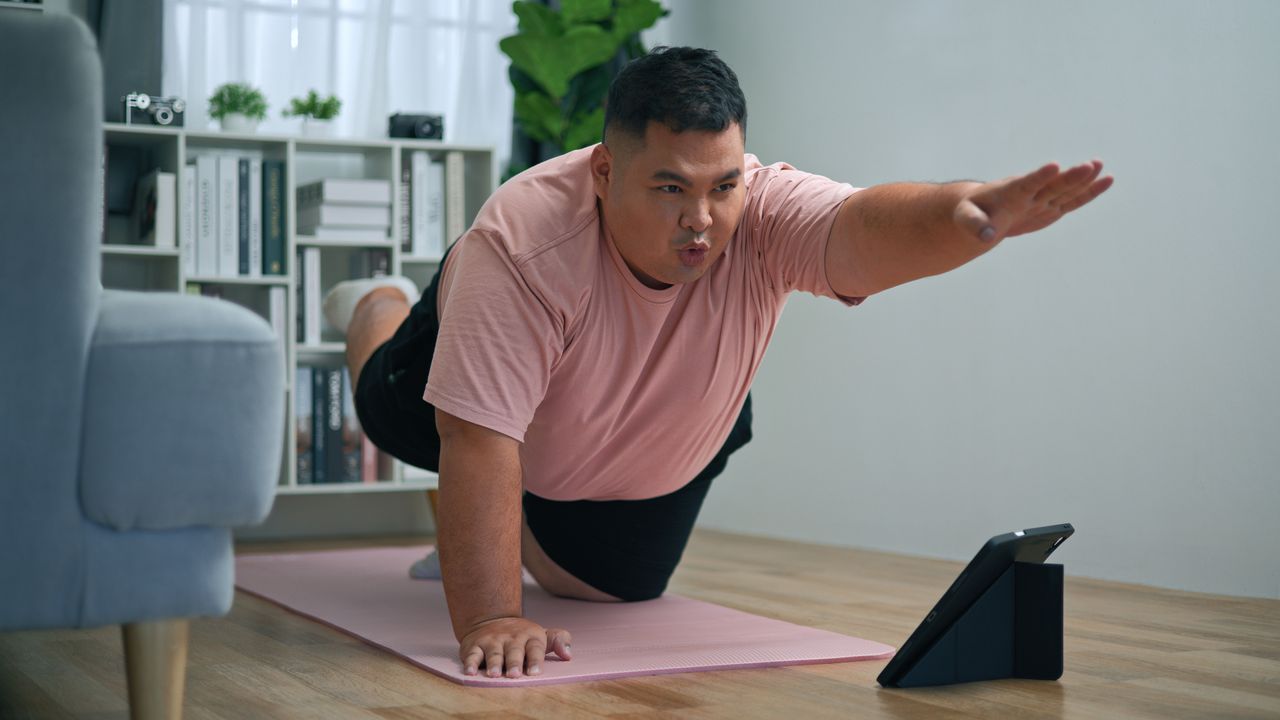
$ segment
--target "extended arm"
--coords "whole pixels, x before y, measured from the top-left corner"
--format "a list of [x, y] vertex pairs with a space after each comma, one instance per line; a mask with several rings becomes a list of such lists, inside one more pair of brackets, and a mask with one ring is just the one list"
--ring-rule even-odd
[[439, 478], [438, 534], [442, 579], [455, 635], [460, 643], [460, 657], [466, 674], [475, 674], [483, 661], [490, 676], [537, 674], [548, 647], [567, 660], [570, 635], [562, 629], [545, 629], [522, 617], [521, 517], [522, 474], [516, 440], [437, 410], [437, 425], [441, 439], [441, 460]]
[[1048, 164], [1029, 174], [988, 183], [964, 182], [933, 184], [898, 183], [867, 188], [849, 197], [838, 211], [825, 257], [828, 279], [839, 294], [852, 297], [867, 296], [916, 279], [949, 271], [988, 251], [1005, 238], [1040, 230], [1104, 193], [1114, 180], [1109, 176], [1100, 178], [1102, 162], [1094, 161], [1061, 171], [1056, 164]]

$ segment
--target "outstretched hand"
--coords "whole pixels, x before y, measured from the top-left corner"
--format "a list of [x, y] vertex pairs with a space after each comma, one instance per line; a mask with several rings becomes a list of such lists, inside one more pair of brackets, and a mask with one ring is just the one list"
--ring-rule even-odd
[[1062, 171], [1056, 163], [1050, 163], [1028, 174], [986, 183], [976, 187], [957, 204], [954, 214], [955, 223], [968, 233], [984, 242], [995, 243], [1005, 238], [1033, 232], [1049, 226], [1065, 215], [1087, 204], [1107, 190], [1114, 183], [1111, 176], [1101, 177], [1102, 161], [1095, 160]]

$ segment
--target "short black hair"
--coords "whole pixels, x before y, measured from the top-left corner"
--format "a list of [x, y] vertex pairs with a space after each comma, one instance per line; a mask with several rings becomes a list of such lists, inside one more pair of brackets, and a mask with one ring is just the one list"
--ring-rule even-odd
[[745, 98], [735, 73], [713, 50], [688, 47], [658, 47], [623, 67], [611, 84], [606, 103], [604, 135], [606, 140], [612, 128], [643, 139], [649, 121], [658, 121], [677, 133], [688, 130], [723, 131], [736, 122], [745, 138], [747, 111]]

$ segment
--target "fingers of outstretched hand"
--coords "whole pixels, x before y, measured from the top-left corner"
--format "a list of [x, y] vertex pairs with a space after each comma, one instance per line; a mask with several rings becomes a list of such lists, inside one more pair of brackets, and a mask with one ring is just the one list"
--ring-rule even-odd
[[1102, 168], [1102, 162], [1095, 160], [1075, 166], [1059, 174], [1049, 182], [1044, 185], [1035, 195], [1033, 199], [1035, 203], [1058, 205], [1069, 200], [1075, 194], [1088, 187], [1091, 182], [1096, 179]]
[[1019, 178], [1014, 179], [1012, 185], [1018, 191], [1030, 197], [1037, 195], [1045, 187], [1060, 176], [1060, 169], [1057, 163], [1048, 163], [1038, 169]]
[[[505, 661], [505, 676], [511, 678], [518, 678], [524, 674], [524, 670], [526, 643], [530, 644], [534, 641], [520, 637], [509, 641], [504, 645]], [[490, 676], [494, 675], [491, 669]]]
[[1071, 212], [1083, 206], [1096, 198], [1108, 189], [1114, 183], [1114, 177], [1107, 176], [1090, 183], [1084, 191], [1079, 193], [1062, 204], [1059, 208], [1060, 212], [1064, 214]]

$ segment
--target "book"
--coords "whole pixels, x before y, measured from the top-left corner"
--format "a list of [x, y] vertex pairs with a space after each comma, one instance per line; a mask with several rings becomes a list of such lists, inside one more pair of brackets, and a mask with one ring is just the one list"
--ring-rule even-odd
[[132, 230], [131, 242], [161, 248], [172, 248], [176, 246], [175, 234], [176, 228], [176, 175], [155, 169], [139, 178], [136, 184], [131, 226]]
[[302, 275], [299, 285], [302, 290], [300, 309], [304, 319], [302, 339], [303, 344], [315, 344], [321, 342], [321, 310], [320, 306], [322, 298], [320, 293], [321, 283], [321, 260], [319, 248], [307, 247], [299, 250], [301, 257], [300, 268]]
[[426, 254], [428, 205], [428, 176], [431, 160], [428, 152], [419, 150], [412, 153], [410, 158], [411, 172], [411, 223], [412, 227], [411, 254], [420, 256]]
[[282, 346], [287, 348], [286, 327], [287, 318], [286, 297], [286, 289], [281, 286], [270, 286], [268, 290], [268, 319]]
[[442, 163], [433, 161], [427, 168], [426, 181], [425, 238], [416, 254], [426, 257], [440, 257], [444, 252], [446, 235], [445, 196], [445, 167]]
[[391, 204], [391, 185], [389, 181], [377, 179], [361, 179], [329, 178], [312, 182], [299, 187], [296, 194], [297, 205], [299, 209], [324, 204], [365, 205], [386, 206]]
[[313, 483], [324, 483], [328, 481], [328, 434], [326, 421], [328, 392], [328, 372], [327, 368], [312, 367], [312, 411], [311, 416], [312, 438], [312, 473]]
[[445, 240], [442, 249], [452, 244], [466, 231], [465, 177], [465, 157], [461, 151], [451, 151], [446, 154]]
[[189, 164], [182, 168], [182, 180], [180, 196], [180, 203], [181, 207], [179, 231], [179, 243], [181, 254], [181, 262], [184, 276], [197, 276], [195, 239], [196, 233], [196, 189], [197, 185], [195, 165]]
[[325, 240], [337, 242], [381, 242], [388, 241], [387, 232], [380, 228], [371, 228], [323, 226], [319, 226], [311, 229], [308, 235], [299, 235], [300, 240], [310, 237], [316, 240]]
[[348, 279], [356, 279], [382, 277], [390, 274], [390, 249], [369, 249], [360, 251], [355, 251], [350, 254], [348, 262]]
[[376, 483], [379, 479], [379, 452], [367, 434], [362, 431], [360, 435], [361, 439], [361, 483]]
[[304, 310], [306, 306], [305, 285], [306, 285], [304, 255], [304, 248], [300, 247], [296, 248], [295, 263], [295, 342], [304, 345], [307, 341], [305, 330], [305, 314]]
[[211, 155], [202, 155], [196, 159], [197, 183], [196, 212], [197, 216], [196, 241], [197, 269], [196, 275], [209, 277], [218, 275], [218, 256], [217, 252], [218, 232], [217, 186], [218, 158]]
[[238, 170], [238, 158], [229, 155], [217, 157], [217, 183], [216, 188], [217, 218], [217, 276], [234, 277], [238, 275], [238, 189], [239, 185]]
[[249, 247], [250, 240], [249, 201], [249, 160], [246, 156], [237, 159], [237, 274], [241, 276], [248, 276], [250, 256]]
[[340, 368], [325, 368], [322, 370], [324, 386], [322, 397], [323, 407], [321, 412], [325, 436], [323, 454], [317, 452], [316, 457], [317, 469], [323, 461], [324, 467], [324, 482], [333, 483], [343, 482], [345, 478], [342, 399], [343, 385], [343, 374]]
[[311, 484], [314, 480], [313, 470], [314, 464], [312, 437], [313, 430], [312, 423], [313, 402], [312, 397], [312, 367], [301, 366], [296, 369], [294, 388], [294, 402], [297, 484]]
[[284, 161], [267, 159], [262, 161], [263, 167], [262, 193], [263, 223], [263, 266], [262, 271], [264, 275], [285, 275], [285, 235], [286, 231], [284, 197]]
[[263, 238], [262, 225], [263, 221], [262, 166], [262, 158], [250, 157], [248, 161], [248, 253], [247, 276], [253, 278], [261, 277], [263, 273]]
[[382, 229], [384, 238], [390, 227], [391, 215], [389, 206], [373, 206], [339, 205], [327, 203], [298, 209], [296, 221], [298, 234], [309, 234], [312, 229], [321, 226], [373, 227]]
[[412, 250], [412, 219], [411, 204], [412, 170], [408, 165], [401, 168], [401, 183], [399, 187], [399, 217], [400, 247], [402, 252], [409, 254]]
[[339, 370], [342, 395], [341, 464], [342, 468], [341, 481], [354, 483], [363, 481], [363, 446], [362, 439], [363, 433], [354, 407], [350, 376], [348, 368], [344, 367]]

